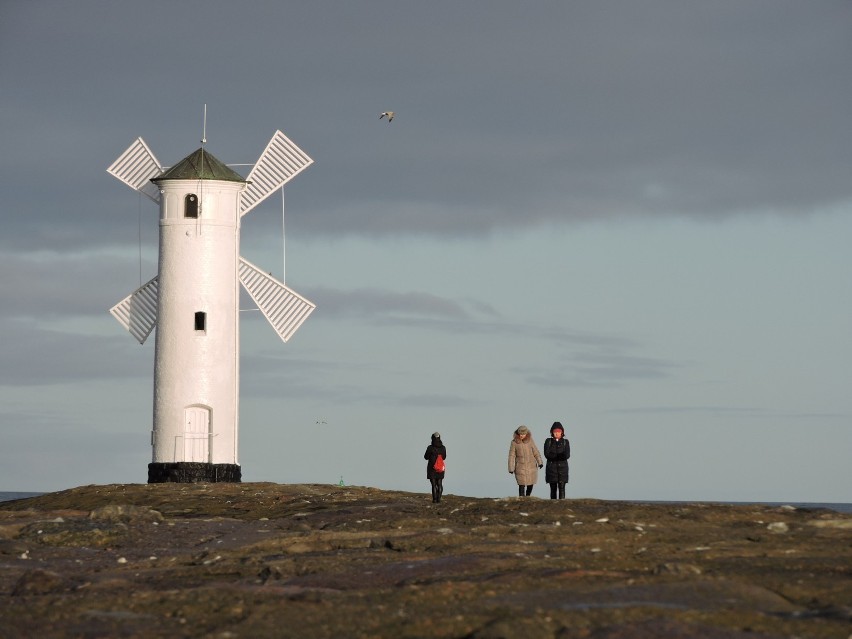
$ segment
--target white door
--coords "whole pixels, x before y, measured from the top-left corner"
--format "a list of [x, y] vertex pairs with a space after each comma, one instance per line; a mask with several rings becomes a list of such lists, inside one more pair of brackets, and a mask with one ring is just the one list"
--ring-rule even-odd
[[207, 463], [209, 459], [209, 409], [201, 407], [190, 407], [185, 410], [184, 445], [184, 462], [198, 462]]

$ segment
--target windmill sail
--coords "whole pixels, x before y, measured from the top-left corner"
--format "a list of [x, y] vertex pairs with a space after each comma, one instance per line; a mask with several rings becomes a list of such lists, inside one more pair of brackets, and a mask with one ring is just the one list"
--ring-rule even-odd
[[282, 340], [286, 343], [315, 308], [315, 304], [302, 297], [277, 280], [240, 256], [239, 273], [239, 279], [258, 307]]
[[156, 186], [150, 182], [150, 179], [162, 173], [163, 169], [159, 162], [142, 138], [140, 137], [131, 144], [106, 171], [112, 175], [134, 189], [142, 193], [155, 202], [159, 202], [160, 194]]
[[241, 217], [249, 212], [276, 190], [281, 187], [303, 170], [312, 164], [313, 160], [283, 134], [279, 129], [273, 136], [247, 178], [248, 186], [241, 196], [240, 211]]
[[110, 309], [110, 313], [123, 325], [140, 344], [144, 343], [156, 324], [157, 316], [158, 276], [154, 278], [139, 288], [127, 297]]

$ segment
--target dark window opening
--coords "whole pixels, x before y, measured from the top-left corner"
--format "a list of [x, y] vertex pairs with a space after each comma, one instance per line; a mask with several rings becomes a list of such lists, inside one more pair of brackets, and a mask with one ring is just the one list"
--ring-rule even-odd
[[197, 331], [206, 331], [206, 312], [196, 312], [194, 322], [196, 332]]
[[194, 194], [187, 194], [185, 198], [185, 218], [198, 218], [199, 206], [198, 197]]

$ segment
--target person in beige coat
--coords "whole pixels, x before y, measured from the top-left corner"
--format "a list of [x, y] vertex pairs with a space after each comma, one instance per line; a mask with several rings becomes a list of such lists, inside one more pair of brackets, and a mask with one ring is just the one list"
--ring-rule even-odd
[[530, 496], [534, 485], [538, 478], [538, 471], [543, 465], [542, 458], [529, 430], [525, 425], [521, 425], [515, 430], [510, 446], [508, 460], [508, 470], [510, 474], [514, 474], [518, 485], [519, 497]]

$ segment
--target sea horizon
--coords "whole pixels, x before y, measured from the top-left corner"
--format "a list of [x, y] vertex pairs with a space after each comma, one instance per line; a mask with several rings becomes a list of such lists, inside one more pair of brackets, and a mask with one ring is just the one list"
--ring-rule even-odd
[[[790, 506], [801, 509], [826, 509], [845, 514], [852, 514], [852, 503], [840, 502], [815, 502], [773, 501], [748, 501], [702, 500], [661, 500], [639, 499], [603, 499], [603, 501], [622, 501], [636, 503], [659, 504], [697, 504], [720, 505], [754, 505], [780, 507], [785, 506]], [[33, 492], [29, 491], [0, 491], [0, 503], [10, 501], [29, 498], [60, 491]]]

